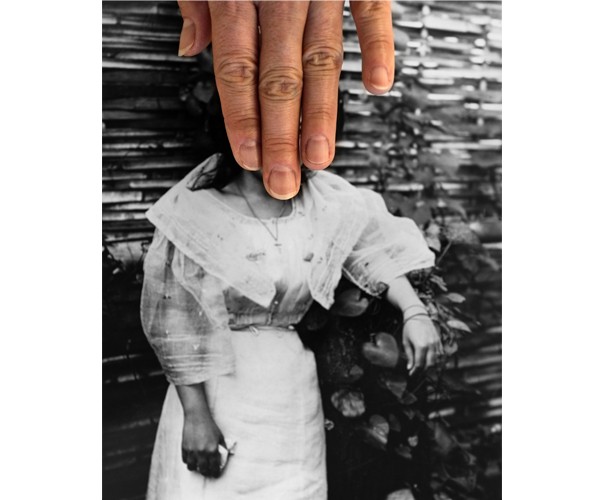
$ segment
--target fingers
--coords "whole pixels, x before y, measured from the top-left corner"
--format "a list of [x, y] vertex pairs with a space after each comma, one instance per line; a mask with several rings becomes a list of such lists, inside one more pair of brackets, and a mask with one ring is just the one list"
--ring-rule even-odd
[[259, 74], [259, 97], [261, 118], [263, 174], [265, 187], [270, 195], [278, 199], [289, 199], [298, 194], [301, 178], [298, 150], [298, 136], [303, 80], [302, 57], [304, 28], [308, 12], [309, 2], [261, 2], [258, 7], [261, 30], [261, 44]]
[[437, 361], [438, 357], [437, 355], [437, 351], [435, 347], [432, 347], [428, 349], [427, 353], [426, 364], [426, 368], [429, 368], [435, 365]]
[[206, 477], [219, 477], [221, 470], [220, 471], [221, 458], [218, 451], [209, 452], [205, 451], [187, 450], [182, 448], [182, 459], [189, 471], [196, 471]]
[[213, 35], [212, 40], [214, 71], [227, 133], [236, 162], [248, 170], [257, 170], [261, 167], [260, 110], [258, 100], [258, 22], [256, 8], [252, 2], [238, 1], [213, 2], [209, 3]]
[[403, 345], [407, 359], [407, 370], [411, 371], [414, 365], [414, 353], [412, 345], [410, 342], [405, 340], [403, 343]]
[[179, 56], [193, 56], [201, 52], [210, 43], [211, 37], [211, 25], [208, 5], [208, 1], [187, 1], [177, 0], [183, 20], [182, 31], [181, 29], [178, 53]]
[[192, 451], [188, 450], [182, 450], [182, 454], [184, 463], [186, 463], [187, 469], [190, 471], [197, 471], [198, 469], [198, 458], [196, 453]]
[[215, 451], [214, 453], [210, 453], [207, 458], [208, 462], [208, 468], [210, 476], [216, 478], [220, 477], [221, 471], [220, 467], [221, 463], [221, 458], [219, 452]]
[[210, 472], [208, 454], [205, 452], [196, 452], [195, 454], [197, 458], [198, 472], [200, 472], [203, 476], [208, 477], [210, 476]]
[[391, 7], [390, 0], [356, 0], [349, 3], [356, 26], [361, 49], [363, 68], [362, 76], [365, 87], [370, 92], [376, 94], [382, 94], [390, 90], [393, 84], [394, 74], [394, 58], [395, 54]]
[[411, 374], [415, 373], [421, 370], [425, 367], [428, 350], [427, 346], [415, 346], [414, 366], [412, 370], [411, 369]]
[[315, 1], [310, 4], [304, 36], [302, 61], [303, 67], [302, 127], [301, 134], [301, 157], [304, 164], [311, 169], [321, 169], [327, 167], [334, 158], [338, 93], [338, 87], [343, 58], [342, 41], [343, 1], [319, 2]]

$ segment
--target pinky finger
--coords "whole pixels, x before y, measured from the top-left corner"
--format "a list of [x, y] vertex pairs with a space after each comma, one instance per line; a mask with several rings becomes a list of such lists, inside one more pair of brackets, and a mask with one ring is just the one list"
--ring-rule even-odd
[[395, 54], [391, 7], [391, 2], [384, 0], [357, 0], [350, 3], [352, 13], [356, 26], [361, 50], [363, 66], [363, 82], [368, 91], [375, 94], [383, 94], [390, 90], [393, 84], [395, 63]]

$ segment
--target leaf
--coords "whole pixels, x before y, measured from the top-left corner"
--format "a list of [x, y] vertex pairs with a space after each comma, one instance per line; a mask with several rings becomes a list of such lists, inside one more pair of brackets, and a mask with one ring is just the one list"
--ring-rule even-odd
[[343, 383], [352, 383], [356, 382], [363, 376], [364, 372], [362, 368], [358, 365], [354, 365], [350, 367], [344, 367], [337, 375], [338, 382]]
[[467, 216], [466, 210], [461, 202], [456, 200], [449, 199], [445, 201], [447, 208], [454, 212], [459, 214], [460, 215], [464, 218], [468, 217]]
[[363, 428], [365, 440], [370, 444], [379, 449], [385, 450], [388, 440], [388, 435], [390, 427], [386, 419], [380, 415], [371, 415], [368, 423]]
[[473, 232], [477, 234], [481, 242], [500, 242], [502, 239], [502, 222], [498, 219], [491, 218], [491, 219], [472, 221], [474, 222], [469, 223], [469, 227]]
[[418, 226], [422, 226], [431, 220], [432, 216], [431, 209], [429, 205], [423, 202], [424, 203], [416, 205], [411, 218], [415, 221]]
[[389, 420], [389, 425], [391, 430], [396, 433], [400, 433], [402, 430], [402, 426], [399, 420], [395, 415], [391, 414], [390, 414], [388, 418]]
[[410, 405], [414, 404], [417, 400], [417, 398], [411, 393], [405, 390], [400, 399], [400, 402], [405, 405]]
[[411, 449], [407, 446], [402, 445], [394, 449], [395, 453], [404, 458], [408, 460], [412, 460], [412, 454]]
[[356, 317], [362, 315], [367, 309], [370, 303], [369, 299], [363, 295], [358, 288], [353, 287], [343, 291], [337, 296], [333, 305], [330, 309], [331, 313], [341, 316], [350, 317]]
[[446, 294], [445, 296], [450, 302], [457, 303], [461, 303], [465, 302], [466, 298], [460, 294], [451, 292], [451, 293]]
[[445, 282], [441, 277], [434, 274], [430, 276], [429, 281], [430, 281], [437, 285], [443, 292], [447, 292], [448, 291], [447, 286]]
[[456, 441], [448, 431], [446, 427], [439, 422], [432, 421], [427, 424], [432, 433], [432, 440], [434, 444], [435, 452], [444, 458], [458, 445]]
[[400, 352], [395, 338], [387, 333], [381, 332], [374, 335], [374, 342], [367, 342], [362, 345], [362, 353], [365, 358], [374, 365], [386, 368], [392, 368], [396, 366], [400, 356]]
[[455, 244], [460, 244], [472, 246], [480, 246], [480, 240], [477, 234], [470, 229], [469, 225], [463, 222], [455, 221], [457, 222], [449, 222], [444, 229], [444, 236], [450, 241]]
[[457, 319], [450, 319], [447, 321], [447, 325], [452, 328], [470, 333], [472, 332], [472, 331], [469, 326], [465, 323]]
[[415, 500], [415, 498], [412, 493], [410, 489], [402, 489], [393, 492], [388, 495], [385, 500]]
[[446, 356], [451, 356], [457, 352], [458, 351], [458, 347], [457, 343], [446, 343], [444, 346], [444, 351]]
[[439, 225], [432, 221], [424, 231], [424, 237], [427, 244], [430, 248], [434, 250], [438, 253], [441, 251], [441, 243], [439, 237], [441, 231]]
[[381, 379], [381, 384], [398, 398], [400, 399], [406, 390], [407, 385], [407, 381], [404, 377], [386, 376]]
[[364, 401], [364, 397], [362, 393], [358, 391], [352, 391], [345, 389], [338, 390], [331, 397], [331, 401], [333, 405], [344, 417], [351, 418], [361, 416], [366, 410]]

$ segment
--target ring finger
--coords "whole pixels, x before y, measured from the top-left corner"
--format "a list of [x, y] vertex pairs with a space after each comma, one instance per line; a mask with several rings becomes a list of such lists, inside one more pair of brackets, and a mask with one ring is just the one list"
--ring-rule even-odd
[[334, 157], [337, 113], [338, 87], [343, 58], [342, 43], [343, 1], [332, 0], [327, 2], [314, 1], [310, 5], [304, 37], [303, 48], [303, 67], [304, 77], [301, 142], [301, 154], [304, 165], [312, 169], [321, 169], [327, 167]]

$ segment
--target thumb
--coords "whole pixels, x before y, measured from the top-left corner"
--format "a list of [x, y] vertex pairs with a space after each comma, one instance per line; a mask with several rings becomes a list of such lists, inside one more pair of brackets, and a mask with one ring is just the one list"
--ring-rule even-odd
[[186, 1], [178, 0], [178, 3], [183, 21], [180, 37], [178, 56], [193, 56], [201, 52], [211, 42], [211, 23], [208, 2], [203, 0], [199, 1]]
[[403, 345], [404, 349], [407, 359], [407, 370], [411, 370], [413, 366], [414, 362], [414, 353], [412, 345], [408, 340], [404, 340]]

